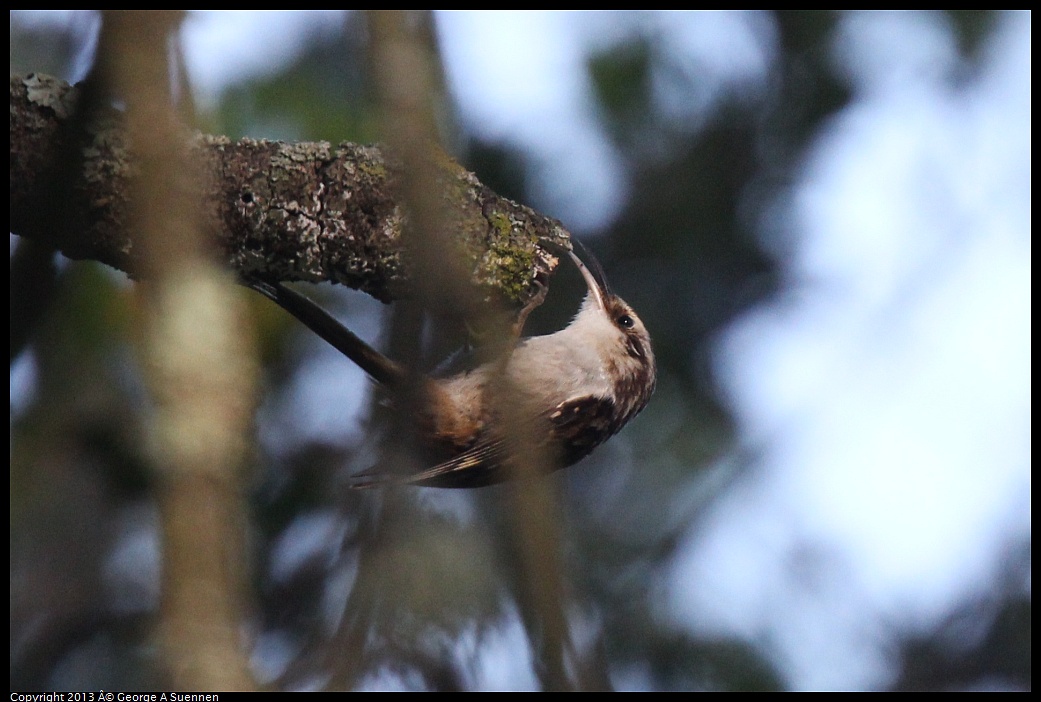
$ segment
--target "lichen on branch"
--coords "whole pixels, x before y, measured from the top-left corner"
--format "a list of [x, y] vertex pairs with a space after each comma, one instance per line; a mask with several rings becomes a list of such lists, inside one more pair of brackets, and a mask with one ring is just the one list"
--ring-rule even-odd
[[[245, 138], [237, 141], [198, 133], [187, 136], [200, 179], [184, 186], [193, 188], [204, 230], [210, 233], [215, 254], [234, 270], [280, 280], [331, 281], [360, 289], [385, 302], [412, 294], [410, 265], [402, 255], [401, 234], [407, 215], [398, 193], [399, 167], [379, 146], [320, 142], [286, 143]], [[136, 276], [141, 274], [139, 242], [128, 225], [127, 186], [134, 173], [134, 158], [127, 145], [120, 113], [112, 108], [91, 116], [78, 132], [88, 136], [76, 146], [79, 159], [61, 159], [57, 145], [67, 143], [72, 121], [83, 118], [76, 109], [79, 89], [49, 76], [35, 74], [10, 77], [11, 208], [10, 229], [14, 234], [46, 243], [71, 258], [97, 260]], [[480, 297], [520, 308], [543, 294], [558, 259], [538, 243], [545, 239], [570, 248], [568, 233], [559, 222], [494, 193], [447, 155], [430, 151], [439, 176], [436, 183], [452, 236]], [[55, 173], [70, 163], [80, 171], [67, 180], [68, 188], [50, 187]]]

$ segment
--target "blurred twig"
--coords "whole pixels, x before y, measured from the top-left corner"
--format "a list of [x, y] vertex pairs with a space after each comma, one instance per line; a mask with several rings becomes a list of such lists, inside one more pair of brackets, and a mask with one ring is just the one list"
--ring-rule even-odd
[[[462, 265], [464, 250], [449, 224], [449, 214], [438, 194], [439, 170], [436, 165], [437, 115], [434, 110], [442, 87], [431, 14], [425, 12], [371, 11], [368, 16], [370, 31], [372, 64], [384, 118], [388, 146], [405, 167], [400, 192], [410, 217], [405, 231], [406, 251], [415, 261], [418, 286], [435, 309], [448, 309], [470, 319], [477, 299]], [[556, 500], [545, 482], [523, 478], [543, 473], [540, 467], [553, 458], [531, 449], [539, 443], [524, 435], [525, 421], [511, 421], [510, 388], [501, 386], [496, 394], [498, 414], [518, 433], [509, 436], [515, 469], [522, 479], [506, 488], [507, 506], [511, 513], [515, 585], [519, 607], [528, 630], [536, 671], [545, 689], [570, 689], [576, 685], [569, 672], [571, 645], [564, 608]], [[504, 338], [510, 331], [501, 325], [497, 333]]]
[[181, 12], [105, 12], [96, 68], [98, 78], [126, 101], [128, 141], [136, 156], [136, 170], [128, 182], [128, 216], [133, 230], [139, 232], [141, 269], [149, 284], [138, 286], [146, 314], [142, 346], [147, 379], [156, 404], [153, 426], [155, 466], [158, 472], [163, 564], [160, 629], [164, 662], [174, 688], [192, 690], [242, 690], [254, 688], [240, 635], [245, 578], [244, 517], [240, 478], [252, 410], [255, 369], [238, 292], [216, 265], [197, 215], [198, 193], [194, 167], [184, 143], [170, 92], [169, 42], [175, 41]]

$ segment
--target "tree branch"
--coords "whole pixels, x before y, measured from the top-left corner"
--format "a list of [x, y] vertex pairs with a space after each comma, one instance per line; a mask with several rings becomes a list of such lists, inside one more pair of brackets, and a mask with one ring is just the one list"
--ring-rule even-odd
[[[222, 260], [232, 269], [280, 280], [333, 281], [364, 291], [383, 301], [407, 297], [413, 292], [411, 266], [402, 258], [401, 233], [406, 214], [400, 200], [400, 167], [378, 147], [344, 143], [334, 147], [326, 142], [281, 143], [246, 138], [234, 143], [225, 137], [196, 134], [190, 141], [194, 162], [201, 165], [202, 181], [196, 184], [200, 218]], [[77, 88], [45, 75], [10, 78], [10, 232], [50, 245], [70, 258], [97, 260], [137, 277], [143, 274], [141, 242], [128, 223], [127, 182], [135, 167], [119, 112], [112, 110], [86, 127], [91, 140], [82, 147], [82, 175], [74, 180], [73, 192], [60, 193], [56, 202], [40, 196], [41, 186], [53, 171], [53, 158], [65, 125], [76, 113]], [[448, 218], [447, 225], [464, 252], [470, 278], [483, 299], [496, 299], [516, 308], [542, 296], [558, 259], [537, 243], [545, 238], [569, 248], [569, 234], [559, 222], [495, 194], [449, 157], [432, 151], [430, 158]], [[64, 226], [53, 227], [53, 219], [39, 215], [46, 208], [62, 211]]]

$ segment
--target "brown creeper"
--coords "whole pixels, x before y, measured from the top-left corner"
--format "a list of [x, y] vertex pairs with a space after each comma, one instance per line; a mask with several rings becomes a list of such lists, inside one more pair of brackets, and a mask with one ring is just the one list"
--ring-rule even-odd
[[[491, 362], [446, 378], [422, 378], [419, 425], [425, 440], [448, 458], [410, 477], [374, 472], [354, 476], [354, 487], [399, 483], [458, 488], [481, 487], [511, 478], [505, 432], [491, 396], [498, 381], [515, 393], [512, 417], [531, 417], [536, 435], [545, 436], [550, 449], [557, 452], [556, 468], [573, 465], [614, 434], [646, 406], [656, 383], [655, 361], [648, 332], [631, 307], [611, 292], [597, 263], [595, 276], [572, 251], [567, 251], [589, 288], [579, 311], [567, 327], [553, 334], [520, 339], [504, 360]], [[283, 307], [392, 392], [401, 391], [408, 380], [406, 370], [364, 342], [306, 297], [279, 284], [250, 279], [245, 283]]]

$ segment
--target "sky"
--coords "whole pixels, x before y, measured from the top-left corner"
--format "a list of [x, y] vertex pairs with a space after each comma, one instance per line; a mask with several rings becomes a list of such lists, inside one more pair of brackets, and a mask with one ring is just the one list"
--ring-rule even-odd
[[[954, 600], [1001, 570], [1006, 536], [1030, 532], [1030, 15], [1006, 15], [997, 41], [988, 46], [982, 72], [954, 88], [946, 78], [958, 69], [954, 45], [935, 14], [868, 13], [849, 16], [836, 56], [858, 90], [858, 98], [819, 136], [785, 212], [791, 248], [787, 266], [798, 292], [759, 307], [728, 331], [716, 354], [747, 442], [765, 451], [757, 471], [739, 491], [715, 506], [716, 523], [700, 528], [676, 568], [677, 580], [700, 582], [698, 593], [676, 592], [677, 608], [693, 623], [716, 619], [718, 627], [770, 639], [793, 654], [798, 686], [818, 689], [876, 683], [885, 666], [873, 644], [896, 614], [912, 610], [924, 626], [938, 620]], [[837, 560], [852, 577], [784, 590], [756, 586], [786, 577], [798, 542], [819, 544], [811, 559]], [[796, 602], [770, 601], [777, 592], [795, 593]], [[800, 618], [762, 616], [768, 612], [800, 611]], [[852, 612], [853, 601], [869, 605]]]
[[[750, 311], [717, 341], [715, 365], [738, 421], [742, 445], [761, 458], [686, 539], [663, 608], [693, 628], [743, 634], [781, 652], [796, 689], [862, 688], [885, 684], [886, 654], [878, 645], [888, 621], [911, 617], [925, 627], [944, 615], [950, 605], [1002, 570], [1002, 544], [1030, 531], [1030, 13], [1005, 13], [977, 72], [965, 73], [942, 14], [876, 12], [848, 14], [830, 56], [850, 82], [856, 97], [815, 137], [800, 176], [762, 221], [763, 237], [782, 249], [789, 292]], [[597, 12], [443, 12], [438, 17], [448, 81], [467, 126], [490, 139], [505, 139], [534, 154], [535, 205], [584, 233], [609, 224], [626, 189], [618, 157], [596, 127], [582, 66], [586, 48], [614, 38], [617, 24]], [[185, 25], [185, 50], [192, 81], [204, 102], [224, 87], [277, 66], [300, 51], [310, 31], [339, 22], [336, 12], [196, 12]], [[677, 113], [697, 120], [717, 92], [764, 79], [772, 51], [770, 28], [755, 13], [645, 13], [638, 16], [703, 72], [706, 96], [660, 95]], [[341, 388], [316, 379], [311, 391], [335, 393]], [[317, 416], [317, 428], [337, 420]]]

